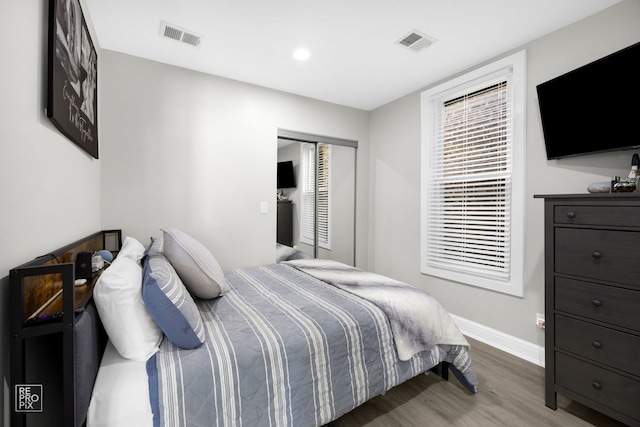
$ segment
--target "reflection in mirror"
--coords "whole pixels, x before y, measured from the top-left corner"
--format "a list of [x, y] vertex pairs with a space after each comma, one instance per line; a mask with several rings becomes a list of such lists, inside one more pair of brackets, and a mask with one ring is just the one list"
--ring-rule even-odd
[[[278, 137], [278, 181], [277, 238], [279, 259], [292, 253], [303, 256], [331, 259], [355, 266], [355, 210], [356, 142], [296, 133], [296, 139]], [[294, 182], [285, 182], [285, 170], [292, 167], [294, 172]], [[279, 130], [279, 137], [284, 132], [290, 137], [291, 132]]]

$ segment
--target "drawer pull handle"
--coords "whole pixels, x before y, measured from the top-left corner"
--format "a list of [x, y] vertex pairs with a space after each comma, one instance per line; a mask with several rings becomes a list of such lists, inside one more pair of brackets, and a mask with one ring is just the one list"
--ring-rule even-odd
[[598, 307], [599, 307], [603, 304], [602, 303], [599, 299], [593, 299], [591, 302], [593, 306]]
[[600, 342], [596, 340], [595, 339], [592, 343], [592, 345], [593, 347], [598, 349], [602, 348], [602, 346], [601, 342]]
[[570, 219], [574, 219], [576, 215], [575, 212], [571, 211], [569, 212], [567, 212], [566, 217]]
[[599, 382], [595, 381], [592, 383], [592, 387], [597, 390], [601, 390], [602, 389], [602, 385]]
[[594, 251], [592, 254], [592, 256], [593, 258], [598, 259], [602, 257], [602, 254], [599, 252], [598, 251]]

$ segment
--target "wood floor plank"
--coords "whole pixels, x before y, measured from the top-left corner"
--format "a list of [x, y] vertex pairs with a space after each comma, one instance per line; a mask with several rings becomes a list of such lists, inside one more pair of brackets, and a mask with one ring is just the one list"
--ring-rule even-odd
[[330, 424], [330, 427], [405, 427], [420, 426], [439, 427], [460, 426], [479, 427], [488, 426], [575, 427], [621, 427], [625, 425], [559, 395], [557, 411], [547, 408], [544, 403], [544, 368], [523, 360], [476, 340], [468, 338], [471, 345], [471, 356], [478, 375], [479, 391], [475, 394], [468, 392], [452, 374], [447, 382], [432, 374], [419, 376], [375, 398]]

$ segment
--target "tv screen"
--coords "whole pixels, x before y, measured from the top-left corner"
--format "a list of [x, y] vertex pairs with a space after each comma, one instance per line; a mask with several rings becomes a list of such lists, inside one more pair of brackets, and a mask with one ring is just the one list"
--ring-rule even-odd
[[640, 74], [635, 64], [640, 60], [640, 42], [537, 86], [537, 91], [547, 158], [552, 159], [616, 150], [620, 150], [640, 147], [637, 124], [640, 120]]
[[293, 162], [291, 161], [284, 161], [282, 162], [278, 162], [277, 167], [277, 189], [292, 188], [296, 187], [295, 182]]

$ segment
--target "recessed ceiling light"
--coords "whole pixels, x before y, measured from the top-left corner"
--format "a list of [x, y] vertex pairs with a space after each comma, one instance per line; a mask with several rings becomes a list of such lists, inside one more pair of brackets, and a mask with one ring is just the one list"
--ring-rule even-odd
[[296, 60], [300, 61], [304, 61], [310, 58], [311, 55], [309, 51], [305, 49], [299, 49], [295, 51], [293, 55]]

